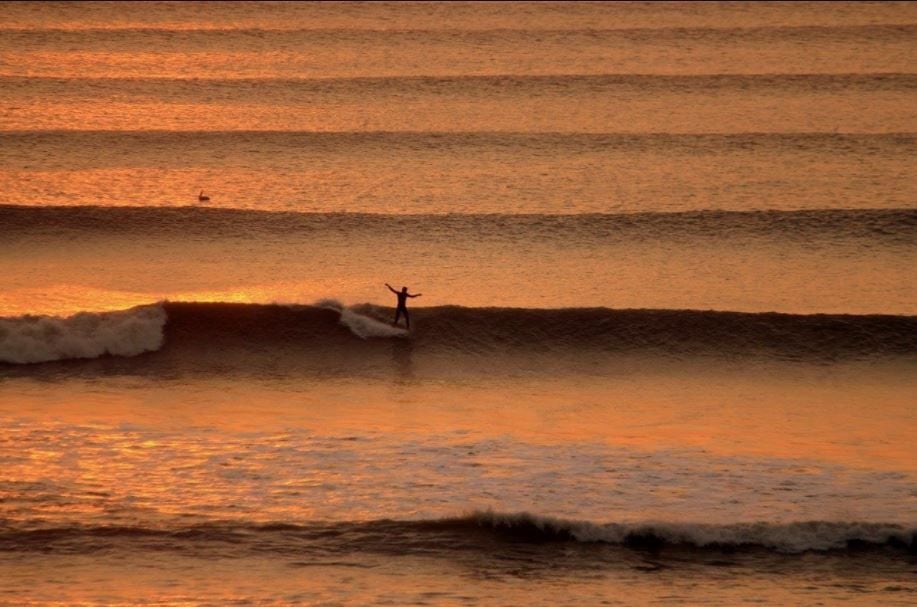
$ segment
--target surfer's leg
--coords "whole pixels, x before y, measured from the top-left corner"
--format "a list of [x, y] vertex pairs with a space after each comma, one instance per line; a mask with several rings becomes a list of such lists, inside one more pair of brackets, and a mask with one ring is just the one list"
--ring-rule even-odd
[[398, 322], [399, 319], [402, 312], [401, 308], [397, 308], [396, 311], [395, 318], [393, 322], [393, 326], [397, 326]]
[[403, 311], [406, 323], [406, 328], [410, 330], [410, 320], [409, 315], [407, 309]]

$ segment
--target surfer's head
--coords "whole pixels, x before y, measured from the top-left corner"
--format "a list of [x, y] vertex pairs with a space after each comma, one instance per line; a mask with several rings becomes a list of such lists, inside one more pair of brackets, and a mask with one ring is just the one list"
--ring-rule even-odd
[[402, 288], [402, 293], [406, 293], [408, 291], [408, 287], [404, 286]]

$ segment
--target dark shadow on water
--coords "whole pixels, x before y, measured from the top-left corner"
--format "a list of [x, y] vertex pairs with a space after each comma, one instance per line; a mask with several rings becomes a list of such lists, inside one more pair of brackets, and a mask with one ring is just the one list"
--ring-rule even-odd
[[395, 384], [410, 384], [416, 382], [415, 372], [413, 359], [414, 343], [409, 337], [405, 339], [392, 339], [391, 352], [394, 375]]

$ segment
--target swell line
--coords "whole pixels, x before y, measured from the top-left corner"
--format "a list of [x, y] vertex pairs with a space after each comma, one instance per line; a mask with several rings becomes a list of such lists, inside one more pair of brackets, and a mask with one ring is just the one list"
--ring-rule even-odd
[[440, 519], [320, 523], [252, 523], [221, 521], [193, 525], [159, 526], [124, 526], [84, 525], [51, 526], [5, 525], [0, 528], [0, 552], [28, 552], [89, 553], [137, 544], [147, 549], [183, 551], [225, 546], [239, 552], [255, 551], [264, 554], [298, 554], [302, 556], [387, 553], [437, 555], [478, 553], [485, 556], [507, 544], [543, 547], [560, 544], [603, 545], [658, 552], [689, 549], [707, 552], [743, 550], [769, 552], [782, 555], [797, 555], [811, 552], [850, 554], [872, 550], [883, 550], [904, 556], [917, 550], [917, 528], [885, 523], [853, 521], [806, 521], [780, 524], [772, 523], [699, 524], [666, 522], [621, 524], [568, 520], [525, 513], [478, 511], [464, 516]]
[[200, 38], [258, 38], [271, 34], [273, 43], [277, 36], [299, 39], [309, 35], [308, 41], [368, 39], [394, 40], [415, 39], [468, 40], [472, 39], [509, 41], [537, 36], [541, 39], [568, 38], [643, 40], [671, 39], [762, 40], [796, 39], [869, 39], [910, 41], [917, 30], [917, 23], [883, 23], [848, 25], [808, 25], [718, 26], [571, 27], [567, 28], [520, 26], [516, 27], [458, 28], [447, 25], [435, 28], [399, 27], [391, 28], [369, 27], [305, 27], [298, 24], [285, 27], [251, 26], [232, 27], [220, 25], [201, 27], [197, 24], [184, 27], [143, 25], [132, 25], [103, 27], [91, 26], [75, 28], [32, 26], [0, 27], [0, 34], [24, 39], [55, 42], [91, 42], [97, 38], [105, 44], [120, 40], [162, 38], [173, 40]]
[[594, 308], [547, 309], [439, 307], [417, 308], [412, 311], [414, 328], [410, 333], [390, 325], [392, 309], [368, 304], [346, 307], [331, 299], [312, 306], [251, 304], [167, 302], [116, 312], [82, 313], [66, 318], [39, 316], [0, 318], [0, 362], [15, 365], [53, 361], [135, 356], [121, 371], [155, 375], [165, 369], [192, 371], [216, 366], [225, 370], [224, 357], [232, 351], [235, 362], [288, 359], [292, 364], [318, 369], [346, 362], [354, 372], [360, 365], [375, 365], [374, 357], [390, 357], [392, 340], [402, 342], [412, 356], [486, 357], [494, 360], [537, 352], [544, 356], [568, 357], [646, 353], [669, 357], [740, 356], [816, 362], [914, 356], [917, 352], [917, 316], [821, 314], [746, 313], [691, 310], [646, 310]]
[[396, 145], [402, 141], [409, 141], [414, 146], [423, 141], [437, 147], [465, 144], [479, 145], [512, 146], [545, 142], [551, 145], [575, 145], [585, 147], [652, 147], [677, 145], [731, 147], [763, 146], [822, 149], [837, 149], [837, 145], [878, 144], [905, 146], [917, 146], [917, 132], [908, 131], [873, 133], [850, 133], [838, 131], [764, 132], [723, 133], [609, 132], [475, 130], [471, 131], [399, 130], [395, 131], [373, 130], [312, 131], [308, 130], [183, 130], [177, 131], [161, 129], [127, 130], [67, 129], [0, 130], [0, 147], [15, 148], [25, 143], [38, 145], [71, 140], [109, 139], [113, 143], [119, 141], [148, 141], [161, 144], [173, 139], [184, 142], [204, 138], [235, 140], [258, 138], [265, 140], [295, 140], [296, 144], [333, 141], [356, 142], [378, 142], [383, 146]]
[[252, 233], [294, 236], [329, 234], [451, 234], [458, 238], [473, 235], [475, 239], [527, 240], [548, 238], [569, 242], [584, 241], [598, 243], [627, 238], [727, 240], [757, 238], [781, 241], [808, 239], [839, 242], [856, 242], [910, 247], [917, 246], [917, 209], [853, 209], [738, 211], [705, 211], [565, 214], [422, 214], [320, 213], [209, 208], [196, 206], [146, 207], [0, 205], [0, 224], [8, 237], [79, 234], [85, 236], [112, 234], [160, 235], [199, 234], [215, 237], [250, 237]]
[[200, 99], [205, 94], [239, 95], [254, 87], [262, 95], [280, 99], [296, 94], [375, 92], [379, 93], [409, 91], [432, 94], [458, 94], [464, 92], [517, 92], [538, 90], [541, 94], [599, 93], [619, 91], [639, 93], [737, 91], [762, 93], [775, 90], [837, 92], [911, 91], [917, 89], [917, 74], [901, 72], [878, 72], [874, 73], [747, 74], [735, 73], [688, 75], [630, 74], [570, 74], [538, 75], [520, 74], [440, 76], [423, 75], [292, 78], [282, 77], [240, 78], [104, 77], [38, 77], [0, 74], [5, 90], [2, 97], [21, 96], [43, 92], [70, 97], [80, 94], [91, 94], [95, 97], [115, 93]]

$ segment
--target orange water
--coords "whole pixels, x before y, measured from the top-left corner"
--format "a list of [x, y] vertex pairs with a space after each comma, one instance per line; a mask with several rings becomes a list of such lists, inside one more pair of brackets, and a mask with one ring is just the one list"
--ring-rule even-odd
[[[3, 4], [0, 25], [0, 321], [0, 356], [25, 350], [23, 316], [119, 310], [160, 301], [309, 304], [324, 298], [391, 305], [385, 281], [423, 294], [414, 307], [460, 306], [458, 313], [485, 314], [488, 308], [587, 308], [843, 314], [855, 332], [859, 315], [913, 316], [917, 310], [915, 198], [917, 3], [24, 3]], [[577, 604], [907, 604], [915, 591], [911, 552], [894, 548], [823, 550], [823, 536], [791, 525], [819, 520], [848, 526], [856, 541], [870, 524], [888, 524], [912, 534], [917, 521], [913, 351], [884, 351], [882, 337], [857, 333], [864, 356], [833, 348], [830, 336], [812, 347], [819, 356], [691, 349], [697, 334], [667, 333], [666, 346], [653, 351], [558, 347], [537, 337], [554, 325], [517, 323], [518, 345], [494, 347], [486, 332], [434, 351], [410, 341], [348, 338], [326, 351], [321, 340], [291, 348], [253, 332], [230, 343], [203, 321], [194, 347], [176, 346], [167, 320], [164, 344], [133, 358], [105, 357], [0, 367], [0, 605]], [[654, 522], [686, 529], [688, 548], [634, 549], [606, 541], [518, 542], [481, 525], [439, 537], [422, 524], [488, 510], [602, 525]], [[756, 522], [765, 529], [752, 548], [702, 546], [704, 533], [723, 534]], [[103, 335], [75, 337], [46, 317], [31, 340], [105, 340]], [[407, 527], [377, 535], [363, 527], [390, 519]], [[750, 316], [747, 324], [764, 335], [769, 319]]]

